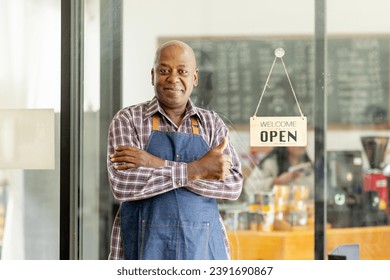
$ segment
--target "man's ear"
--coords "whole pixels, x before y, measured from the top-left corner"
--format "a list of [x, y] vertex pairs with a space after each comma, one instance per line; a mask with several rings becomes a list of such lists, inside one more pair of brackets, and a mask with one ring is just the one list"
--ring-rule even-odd
[[194, 86], [195, 88], [198, 84], [198, 68], [195, 69], [194, 78]]
[[154, 68], [152, 68], [151, 71], [151, 83], [154, 87]]

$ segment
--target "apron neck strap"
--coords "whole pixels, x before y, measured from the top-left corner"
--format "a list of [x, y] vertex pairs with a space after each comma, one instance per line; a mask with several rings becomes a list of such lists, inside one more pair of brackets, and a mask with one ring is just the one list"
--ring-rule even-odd
[[159, 130], [159, 116], [156, 114], [152, 116], [152, 129], [155, 130]]
[[199, 135], [200, 134], [199, 131], [199, 126], [197, 118], [195, 116], [191, 116], [192, 130], [193, 134]]
[[[199, 135], [199, 126], [197, 118], [195, 116], [191, 116], [192, 130], [193, 134]], [[159, 116], [156, 114], [152, 116], [152, 129], [155, 130], [159, 130]]]

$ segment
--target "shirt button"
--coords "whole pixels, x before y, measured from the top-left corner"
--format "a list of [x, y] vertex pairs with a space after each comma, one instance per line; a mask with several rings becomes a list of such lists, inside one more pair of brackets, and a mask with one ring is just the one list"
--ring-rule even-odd
[[182, 185], [182, 180], [181, 182], [180, 180], [176, 182], [177, 185], [181, 187]]

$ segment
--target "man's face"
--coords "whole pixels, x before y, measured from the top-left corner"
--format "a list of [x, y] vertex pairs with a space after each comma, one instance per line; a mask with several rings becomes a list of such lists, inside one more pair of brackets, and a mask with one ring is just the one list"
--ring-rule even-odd
[[169, 45], [161, 49], [160, 53], [156, 60], [154, 68], [152, 71], [152, 84], [154, 85], [156, 97], [160, 102], [161, 106], [165, 109], [179, 109], [184, 110], [194, 86], [196, 86], [198, 81], [195, 58], [193, 52], [187, 47], [181, 45], [177, 45]]

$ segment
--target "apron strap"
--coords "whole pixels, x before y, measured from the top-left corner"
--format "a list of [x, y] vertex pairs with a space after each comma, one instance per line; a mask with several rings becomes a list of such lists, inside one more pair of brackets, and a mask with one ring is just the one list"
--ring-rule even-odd
[[[192, 130], [193, 134], [199, 135], [200, 134], [199, 130], [199, 126], [197, 118], [193, 116], [191, 116]], [[152, 116], [152, 130], [159, 130], [159, 116], [156, 114]]]
[[199, 135], [199, 126], [197, 118], [193, 116], [191, 116], [192, 128], [193, 134]]
[[152, 116], [152, 129], [155, 130], [159, 130], [159, 116], [156, 114]]

